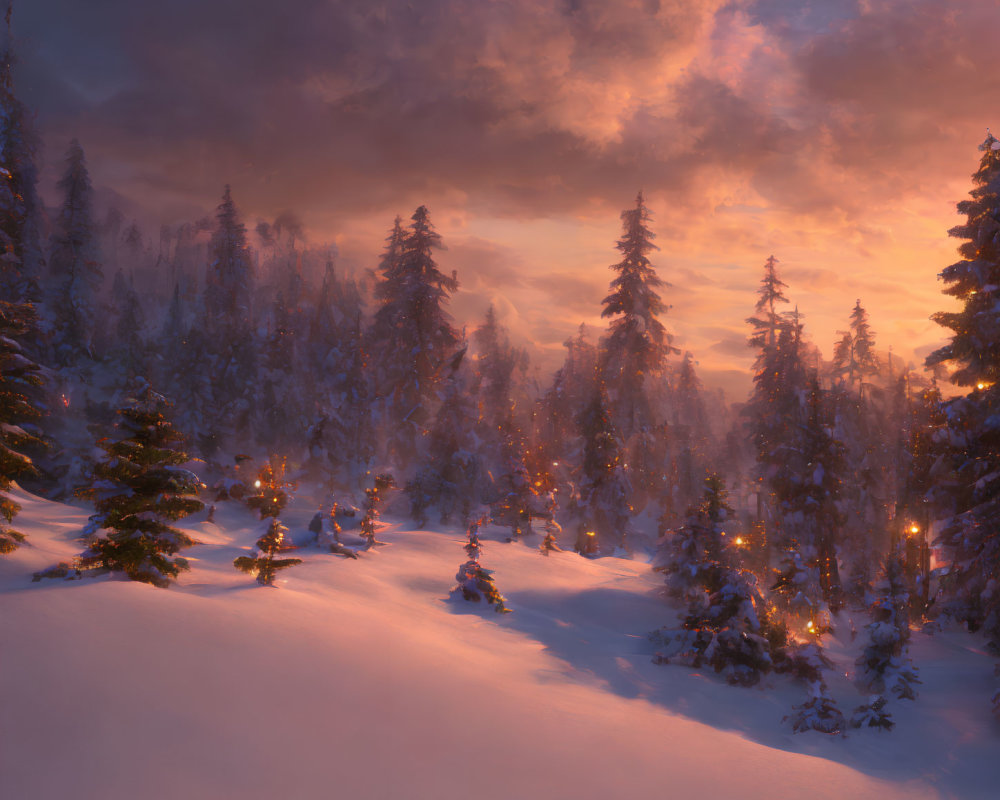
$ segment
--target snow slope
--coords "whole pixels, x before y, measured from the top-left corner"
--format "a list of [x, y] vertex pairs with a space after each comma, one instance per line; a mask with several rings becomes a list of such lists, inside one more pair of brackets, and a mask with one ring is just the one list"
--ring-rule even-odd
[[[31, 572], [74, 556], [87, 510], [19, 494], [24, 509], [18, 520], [31, 544], [0, 560], [0, 797], [13, 799], [224, 798], [608, 798], [625, 797], [856, 798], [995, 797], [1000, 770], [1000, 730], [989, 714], [993, 664], [966, 633], [915, 634], [912, 651], [924, 682], [916, 704], [893, 703], [894, 732], [854, 731], [846, 738], [791, 733], [781, 718], [805, 698], [803, 688], [776, 677], [752, 690], [729, 687], [711, 675], [651, 664], [645, 633], [671, 620], [655, 575], [644, 562], [610, 558], [587, 560], [569, 552], [543, 557], [531, 543], [503, 544], [486, 528], [483, 564], [492, 570], [514, 613], [506, 615], [448, 598], [458, 566], [465, 560], [460, 531], [413, 531], [394, 523], [379, 534], [388, 544], [353, 561], [302, 548], [306, 563], [283, 572], [276, 588], [261, 587], [230, 564], [253, 543], [259, 523], [241, 506], [220, 503], [215, 525], [195, 516], [185, 528], [204, 544], [187, 551], [193, 568], [169, 591], [110, 577], [31, 583]], [[842, 674], [830, 685], [845, 714], [862, 701]], [[291, 529], [303, 531], [313, 510], [303, 500], [283, 518]], [[854, 657], [845, 637], [829, 647], [845, 664]]]

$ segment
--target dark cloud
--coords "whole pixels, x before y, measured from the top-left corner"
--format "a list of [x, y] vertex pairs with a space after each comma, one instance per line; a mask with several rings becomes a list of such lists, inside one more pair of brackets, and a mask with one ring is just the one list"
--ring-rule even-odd
[[[944, 3], [932, 0], [513, 0], [487, 3], [461, 0], [174, 0], [170, 2], [31, 0], [15, 8], [14, 25], [19, 41], [18, 90], [38, 111], [38, 126], [45, 139], [48, 187], [69, 138], [81, 138], [96, 182], [150, 209], [149, 220], [169, 222], [210, 213], [227, 182], [249, 221], [292, 210], [313, 235], [336, 237], [345, 266], [370, 269], [394, 214], [428, 204], [451, 249], [440, 261], [463, 281], [454, 311], [474, 315], [496, 301], [525, 337], [549, 343], [564, 340], [579, 319], [597, 320], [614, 244], [592, 221], [613, 220], [641, 188], [650, 200], [661, 250], [653, 262], [674, 288], [663, 292], [672, 309], [665, 322], [683, 340], [728, 356], [725, 332], [706, 332], [712, 316], [729, 315], [719, 326], [741, 331], [767, 254], [789, 262], [786, 279], [827, 340], [857, 293], [906, 306], [904, 319], [927, 319], [939, 256], [933, 233], [947, 230], [948, 206], [975, 165], [975, 148], [1000, 101], [1000, 52], [993, 43], [1000, 19], [997, 3]], [[573, 255], [535, 255], [536, 233], [495, 240], [469, 235], [450, 214], [475, 220], [570, 220], [598, 257], [580, 259], [581, 242], [566, 238]]]

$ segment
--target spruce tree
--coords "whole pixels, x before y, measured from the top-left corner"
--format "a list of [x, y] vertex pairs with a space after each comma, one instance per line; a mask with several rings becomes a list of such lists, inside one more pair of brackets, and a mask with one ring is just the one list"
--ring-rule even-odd
[[38, 445], [40, 441], [31, 426], [41, 415], [37, 405], [36, 390], [41, 384], [38, 366], [26, 357], [19, 341], [33, 330], [35, 319], [31, 304], [0, 301], [0, 518], [0, 553], [12, 553], [25, 539], [25, 535], [9, 526], [21, 507], [9, 494], [12, 481], [17, 477], [35, 475], [35, 469], [30, 458], [21, 451], [25, 448]]
[[629, 504], [630, 486], [623, 465], [618, 432], [612, 420], [608, 399], [603, 383], [597, 382], [589, 403], [578, 418], [579, 431], [583, 441], [583, 460], [579, 502], [588, 530], [596, 533], [597, 546], [603, 550], [626, 546], [627, 531], [631, 510]]
[[103, 273], [98, 257], [96, 234], [92, 216], [93, 192], [83, 149], [75, 138], [68, 148], [64, 173], [57, 186], [64, 198], [51, 239], [49, 263], [50, 279], [49, 309], [52, 316], [51, 348], [55, 363], [60, 366], [76, 365], [82, 357], [97, 358], [94, 346], [95, 332], [100, 311], [98, 298], [103, 280]]
[[753, 332], [748, 342], [750, 346], [759, 349], [755, 370], [759, 371], [763, 359], [767, 357], [769, 351], [776, 347], [779, 334], [783, 324], [783, 314], [777, 310], [778, 303], [789, 303], [782, 290], [787, 288], [787, 284], [780, 280], [777, 273], [777, 259], [772, 255], [766, 260], [764, 268], [765, 273], [758, 291], [758, 300], [755, 306], [756, 315], [746, 320], [753, 328]]
[[42, 205], [37, 193], [37, 168], [36, 164], [37, 140], [31, 122], [31, 114], [15, 94], [13, 76], [14, 59], [8, 18], [5, 46], [0, 51], [0, 297], [9, 302], [34, 302], [40, 299], [40, 282], [44, 266], [44, 258], [41, 242], [41, 219]]
[[538, 493], [528, 469], [526, 461], [526, 442], [523, 434], [511, 418], [504, 427], [505, 433], [501, 449], [502, 471], [497, 477], [494, 489], [496, 495], [491, 504], [490, 521], [509, 528], [511, 532], [508, 541], [517, 541], [523, 535], [532, 533], [531, 518], [539, 515]]
[[982, 155], [969, 198], [957, 204], [966, 221], [948, 231], [951, 236], [964, 240], [958, 249], [962, 259], [941, 271], [946, 293], [961, 303], [960, 311], [936, 313], [933, 318], [952, 333], [949, 343], [928, 356], [927, 365], [947, 364], [954, 368], [950, 380], [966, 393], [945, 403], [956, 485], [948, 501], [950, 515], [938, 536], [951, 562], [950, 579], [952, 588], [947, 599], [947, 609], [974, 629], [982, 628], [993, 647], [1000, 648], [1000, 480], [1000, 142], [989, 133], [980, 148]]
[[616, 245], [624, 259], [610, 268], [618, 273], [610, 285], [611, 292], [603, 301], [602, 317], [612, 318], [607, 336], [603, 344], [602, 373], [615, 407], [615, 415], [625, 438], [630, 437], [634, 430], [643, 424], [651, 424], [649, 402], [644, 391], [647, 377], [661, 371], [667, 355], [678, 350], [671, 345], [672, 338], [658, 318], [667, 310], [656, 289], [668, 285], [658, 277], [648, 257], [656, 247], [653, 243], [654, 236], [648, 228], [650, 215], [641, 192], [637, 196], [635, 208], [622, 211], [623, 234]]
[[728, 559], [726, 528], [732, 530], [734, 513], [727, 501], [723, 481], [719, 475], [711, 474], [704, 481], [703, 494], [699, 503], [688, 510], [687, 520], [674, 532], [667, 533], [655, 558], [656, 568], [665, 574], [669, 595], [687, 603], [700, 594], [713, 582], [708, 573], [716, 569], [733, 565]]
[[209, 348], [212, 393], [211, 404], [206, 407], [212, 418], [206, 421], [213, 434], [223, 441], [247, 431], [253, 415], [258, 363], [253, 321], [253, 265], [244, 227], [227, 184], [216, 214], [216, 221], [210, 245], [210, 261], [205, 279], [204, 306], [207, 324], [205, 331]]
[[681, 629], [664, 628], [649, 635], [651, 639], [660, 648], [655, 658], [656, 663], [683, 663], [697, 667], [708, 665], [725, 676], [731, 684], [754, 685], [774, 666], [774, 658], [784, 644], [783, 630], [772, 621], [754, 575], [736, 568], [735, 539], [724, 530], [733, 521], [722, 479], [713, 473], [707, 478], [702, 503], [690, 512], [687, 523], [668, 539], [658, 557], [659, 568], [667, 574], [668, 593], [687, 602], [687, 613]]
[[476, 414], [470, 389], [471, 379], [464, 364], [463, 349], [452, 361], [444, 390], [444, 396], [430, 431], [425, 462], [406, 486], [406, 491], [411, 503], [411, 514], [419, 526], [423, 527], [428, 521], [427, 512], [432, 505], [437, 508], [442, 523], [448, 523], [456, 515], [464, 522], [468, 517], [480, 494], [481, 465], [475, 435]]
[[195, 543], [189, 536], [168, 524], [204, 508], [197, 496], [201, 484], [194, 474], [180, 466], [190, 459], [177, 447], [184, 439], [167, 418], [170, 402], [146, 386], [118, 410], [117, 435], [97, 442], [107, 457], [94, 466], [92, 485], [80, 493], [93, 500], [96, 513], [90, 517], [85, 533], [91, 538], [88, 548], [79, 559], [81, 567], [123, 571], [130, 579], [164, 587], [189, 565], [184, 559], [170, 557]]
[[426, 207], [420, 206], [413, 215], [410, 229], [404, 233], [398, 219], [389, 240], [380, 268], [382, 275], [375, 292], [379, 304], [370, 335], [373, 360], [378, 366], [374, 376], [375, 395], [382, 409], [382, 422], [389, 451], [398, 462], [407, 463], [417, 454], [419, 436], [430, 422], [438, 400], [438, 390], [443, 377], [439, 371], [454, 355], [461, 339], [446, 310], [449, 295], [458, 288], [456, 273], [449, 276], [440, 271], [434, 259], [434, 251], [441, 248], [440, 236], [433, 230]]

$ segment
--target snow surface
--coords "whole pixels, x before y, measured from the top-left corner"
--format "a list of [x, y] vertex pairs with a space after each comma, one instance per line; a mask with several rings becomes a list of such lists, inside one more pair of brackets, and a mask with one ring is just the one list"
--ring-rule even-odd
[[[487, 606], [448, 599], [465, 538], [457, 529], [414, 531], [397, 522], [378, 532], [385, 545], [351, 560], [303, 547], [293, 554], [307, 561], [282, 573], [277, 588], [261, 587], [231, 566], [255, 542], [258, 522], [241, 504], [219, 503], [214, 524], [190, 517], [183, 528], [203, 543], [184, 552], [193, 567], [168, 591], [112, 577], [32, 582], [30, 574], [81, 552], [78, 536], [90, 511], [17, 493], [24, 508], [17, 521], [31, 542], [0, 562], [0, 797], [41, 799], [272, 798], [640, 798], [994, 798], [1000, 773], [1000, 728], [989, 713], [993, 665], [975, 638], [958, 631], [914, 635], [910, 650], [923, 682], [917, 702], [890, 701], [895, 731], [852, 731], [846, 738], [794, 733], [781, 719], [806, 698], [806, 688], [775, 676], [753, 690], [730, 687], [713, 675], [653, 663], [646, 633], [674, 620], [659, 592], [663, 581], [641, 559], [585, 559], [571, 552], [539, 554], [540, 535], [504, 545], [500, 529], [484, 529], [482, 564], [492, 570], [513, 614], [499, 615]], [[842, 614], [839, 639], [824, 641], [842, 670], [827, 680], [845, 716], [864, 701], [848, 680], [864, 632], [852, 643]], [[302, 539], [315, 508], [303, 500], [294, 503], [281, 519]]]

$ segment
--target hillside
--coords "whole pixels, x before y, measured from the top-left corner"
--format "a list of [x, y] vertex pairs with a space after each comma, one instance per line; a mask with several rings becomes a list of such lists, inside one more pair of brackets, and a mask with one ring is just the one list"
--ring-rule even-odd
[[[449, 598], [465, 537], [456, 529], [415, 531], [396, 521], [379, 534], [387, 544], [352, 561], [301, 547], [305, 563], [281, 573], [277, 588], [264, 588], [232, 568], [232, 560], [253, 543], [258, 523], [244, 507], [221, 503], [214, 524], [190, 517], [185, 528], [202, 543], [186, 553], [193, 567], [168, 591], [111, 577], [31, 582], [31, 573], [79, 553], [77, 537], [88, 510], [16, 492], [29, 545], [0, 560], [0, 797], [9, 798], [446, 798], [776, 797], [855, 798], [993, 797], [1000, 772], [998, 727], [989, 714], [993, 664], [973, 637], [959, 631], [914, 635], [910, 650], [923, 682], [916, 703], [893, 702], [894, 732], [857, 731], [844, 738], [792, 733], [781, 718], [804, 699], [804, 688], [772, 675], [756, 689], [734, 689], [712, 675], [652, 664], [645, 634], [670, 620], [671, 610], [659, 594], [661, 580], [642, 559], [587, 559], [570, 552], [541, 556], [536, 541], [502, 544], [499, 529], [486, 528], [484, 559], [514, 612], [506, 615]], [[854, 659], [846, 618], [826, 644], [845, 674]], [[843, 673], [828, 680], [845, 714], [862, 700]], [[314, 508], [304, 498], [292, 505], [284, 520], [301, 535]]]

